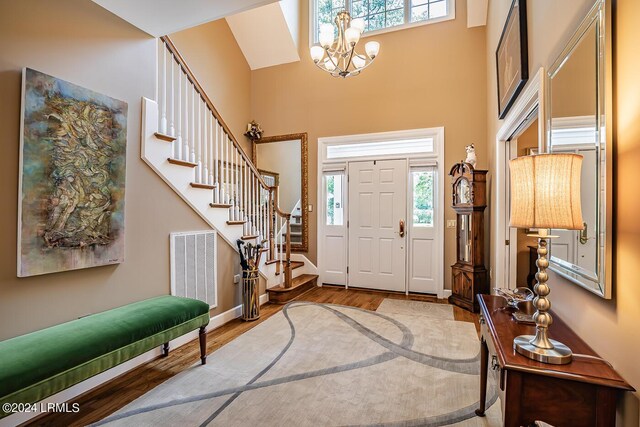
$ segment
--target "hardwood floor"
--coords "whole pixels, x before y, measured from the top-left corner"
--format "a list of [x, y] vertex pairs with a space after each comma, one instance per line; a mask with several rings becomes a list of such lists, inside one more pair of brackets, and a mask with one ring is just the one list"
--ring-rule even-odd
[[[32, 421], [26, 425], [39, 426], [83, 426], [101, 420], [193, 364], [199, 361], [199, 345], [197, 339], [181, 347], [171, 351], [168, 357], [156, 359], [122, 375], [72, 401], [79, 404], [81, 410], [77, 413], [53, 413]], [[325, 285], [320, 288], [315, 288], [299, 297], [298, 300], [345, 305], [375, 311], [385, 298], [422, 301], [447, 304], [447, 300], [440, 300], [432, 296], [353, 289]], [[261, 318], [253, 322], [245, 322], [237, 318], [217, 329], [207, 332], [207, 354], [210, 354], [240, 335], [264, 321], [281, 310], [283, 306], [267, 303], [261, 307]], [[455, 306], [453, 306], [455, 320], [474, 323], [479, 332], [478, 316]]]

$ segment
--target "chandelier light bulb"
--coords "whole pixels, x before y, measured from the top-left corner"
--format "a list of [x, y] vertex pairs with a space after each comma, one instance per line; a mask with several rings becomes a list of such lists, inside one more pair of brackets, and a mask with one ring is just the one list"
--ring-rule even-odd
[[370, 41], [365, 44], [365, 50], [368, 56], [372, 59], [373, 59], [378, 55], [380, 47], [379, 43], [375, 41]]
[[357, 29], [360, 33], [364, 32], [365, 24], [365, 23], [364, 19], [360, 18], [356, 18], [352, 20], [349, 27]]
[[324, 23], [320, 27], [319, 41], [322, 47], [328, 47], [332, 45], [334, 41], [334, 30], [332, 25]]
[[317, 46], [312, 46], [310, 49], [310, 53], [311, 57], [314, 62], [314, 63], [318, 63], [323, 57], [324, 55], [324, 51], [323, 47], [319, 46], [315, 45]]
[[358, 42], [360, 38], [360, 31], [354, 27], [350, 27], [345, 30], [345, 38], [348, 44], [352, 45], [353, 46], [358, 43]]
[[357, 70], [365, 66], [366, 60], [360, 56], [358, 55], [356, 56], [354, 56], [352, 60], [353, 64], [356, 68]]
[[331, 60], [331, 58], [326, 58], [324, 62], [324, 65], [327, 70], [331, 72], [335, 70], [336, 66], [334, 64]]

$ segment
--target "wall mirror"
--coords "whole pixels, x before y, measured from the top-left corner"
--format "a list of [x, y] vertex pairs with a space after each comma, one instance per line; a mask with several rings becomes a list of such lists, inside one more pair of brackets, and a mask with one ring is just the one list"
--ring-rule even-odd
[[550, 268], [558, 274], [604, 298], [611, 298], [612, 238], [612, 108], [611, 37], [610, 13], [608, 1], [598, 0], [549, 71], [547, 106], [547, 151], [553, 153], [577, 153], [583, 156], [581, 183], [581, 194], [584, 229], [579, 231], [554, 230], [550, 233], [559, 237], [550, 242]]
[[308, 252], [308, 162], [307, 133], [301, 133], [293, 134], [265, 137], [253, 141], [252, 154], [254, 163], [265, 181], [269, 186], [278, 186], [278, 205], [282, 211], [291, 213], [291, 251]]

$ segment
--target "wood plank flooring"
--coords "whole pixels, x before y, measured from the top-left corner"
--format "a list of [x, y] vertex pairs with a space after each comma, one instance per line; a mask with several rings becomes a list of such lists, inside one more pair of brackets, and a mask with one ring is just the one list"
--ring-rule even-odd
[[[53, 413], [34, 420], [25, 425], [36, 426], [83, 426], [100, 420], [113, 413], [173, 376], [179, 373], [199, 360], [199, 346], [197, 339], [170, 352], [169, 357], [156, 359], [122, 375], [95, 389], [73, 400], [80, 405], [80, 411], [76, 413]], [[385, 298], [421, 301], [446, 304], [447, 300], [440, 300], [433, 296], [420, 295], [353, 289], [325, 285], [320, 288], [315, 288], [299, 297], [298, 300], [345, 305], [375, 311]], [[283, 306], [267, 303], [261, 307], [261, 318], [253, 322], [244, 322], [238, 318], [217, 329], [208, 332], [207, 341], [207, 354], [210, 354], [240, 335], [264, 321], [281, 310]], [[478, 315], [474, 314], [454, 306], [454, 318], [459, 321], [472, 322], [479, 331]]]

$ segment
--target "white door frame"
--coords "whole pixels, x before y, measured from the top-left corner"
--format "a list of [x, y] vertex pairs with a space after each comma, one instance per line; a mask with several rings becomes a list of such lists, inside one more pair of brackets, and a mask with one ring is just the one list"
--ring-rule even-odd
[[546, 139], [545, 90], [546, 78], [545, 69], [541, 67], [527, 85], [505, 118], [502, 125], [496, 135], [494, 170], [495, 190], [495, 201], [493, 229], [495, 230], [495, 238], [492, 249], [495, 264], [490, 278], [491, 288], [498, 287], [505, 287], [504, 277], [508, 277], [508, 253], [505, 242], [508, 238], [505, 227], [507, 220], [506, 179], [506, 173], [505, 169], [508, 141], [526, 119], [538, 108], [538, 148], [540, 153], [545, 152], [546, 144], [544, 143]]
[[[435, 225], [437, 235], [436, 246], [441, 249], [437, 255], [438, 274], [440, 278], [437, 293], [438, 298], [445, 298], [444, 281], [444, 227], [445, 217], [443, 213], [445, 208], [444, 198], [445, 167], [444, 162], [444, 127], [431, 128], [364, 134], [318, 138], [318, 165], [317, 196], [323, 198], [324, 190], [322, 177], [325, 170], [333, 170], [344, 169], [346, 174], [348, 161], [396, 159], [405, 158], [408, 162], [408, 169], [407, 180], [412, 167], [419, 166], [437, 166], [438, 176], [438, 194], [437, 201], [439, 209]], [[347, 145], [383, 141], [399, 141], [418, 138], [433, 138], [433, 151], [429, 153], [353, 157], [337, 159], [327, 159], [327, 147], [331, 145]], [[323, 199], [317, 200], [318, 212], [317, 237], [318, 251], [318, 265], [319, 283], [323, 284], [324, 243], [326, 207]], [[349, 204], [347, 200], [344, 213], [346, 222], [348, 215]], [[348, 228], [345, 243], [348, 244]], [[405, 293], [408, 293], [408, 287], [405, 283]], [[348, 274], [346, 286], [348, 289]], [[348, 248], [344, 248], [347, 255]], [[349, 260], [345, 259], [346, 266]]]

